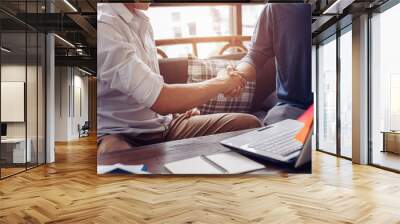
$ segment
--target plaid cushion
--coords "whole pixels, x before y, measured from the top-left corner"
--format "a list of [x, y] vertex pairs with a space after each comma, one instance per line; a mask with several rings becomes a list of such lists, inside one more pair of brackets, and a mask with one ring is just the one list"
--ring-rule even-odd
[[[216, 95], [218, 96], [210, 100], [205, 104], [198, 107], [201, 113], [204, 114], [223, 113], [234, 112], [249, 113], [251, 108], [253, 98], [255, 91], [255, 81], [251, 81], [246, 83], [247, 84], [243, 92], [239, 97], [231, 98], [227, 98], [222, 94]], [[213, 60], [189, 59], [188, 64], [188, 83], [195, 83], [207, 80], [216, 77], [219, 70], [226, 68], [229, 64], [237, 65], [239, 61], [232, 61], [217, 59]]]

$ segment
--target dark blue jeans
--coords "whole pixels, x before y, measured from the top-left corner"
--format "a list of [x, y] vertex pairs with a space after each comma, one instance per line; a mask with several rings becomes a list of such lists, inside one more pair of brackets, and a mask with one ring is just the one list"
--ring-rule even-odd
[[271, 109], [268, 112], [266, 116], [263, 121], [263, 125], [267, 126], [268, 125], [287, 119], [296, 119], [306, 111], [302, 109], [288, 104], [281, 104], [275, 106]]

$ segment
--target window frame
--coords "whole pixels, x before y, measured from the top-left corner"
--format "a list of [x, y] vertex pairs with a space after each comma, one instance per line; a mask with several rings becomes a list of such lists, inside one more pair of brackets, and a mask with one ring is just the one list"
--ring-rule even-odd
[[[367, 32], [366, 36], [367, 40], [367, 106], [367, 120], [368, 118], [367, 127], [367, 161], [366, 165], [368, 165], [400, 174], [400, 170], [399, 170], [373, 163], [372, 127], [372, 56], [372, 35], [371, 22], [374, 13], [382, 13], [391, 8], [399, 4], [400, 4], [400, 0], [388, 0], [383, 4], [375, 8], [368, 10], [366, 10], [364, 15], [368, 15], [367, 26]], [[319, 44], [324, 41], [330, 38], [331, 36], [336, 34], [337, 47], [340, 46], [340, 30], [344, 35], [346, 27], [353, 25], [351, 21], [343, 27], [342, 20], [339, 20], [324, 32], [324, 31], [315, 37], [316, 53], [316, 91], [320, 90], [319, 89], [319, 73], [318, 52]], [[316, 143], [317, 151], [329, 154], [338, 157], [353, 161], [355, 158], [349, 158], [344, 156], [340, 154], [340, 148], [338, 149], [339, 153], [335, 154], [324, 151], [319, 148], [319, 135], [318, 137], [319, 127], [318, 122], [316, 122]], [[316, 92], [316, 120], [319, 120], [318, 113], [318, 92]], [[337, 98], [339, 101], [336, 105], [340, 107], [340, 92], [337, 92]], [[340, 76], [337, 82], [336, 85], [340, 85]], [[337, 146], [340, 147], [340, 139], [338, 143], [337, 141]], [[340, 52], [337, 52], [337, 57], [340, 57]], [[339, 124], [339, 133], [340, 131], [340, 123], [336, 123]], [[339, 73], [340, 69], [336, 72]], [[336, 27], [335, 28], [331, 29], [332, 27]], [[341, 135], [337, 135], [337, 137]]]
[[390, 172], [400, 173], [400, 170], [394, 169], [389, 167], [374, 163], [373, 160], [373, 136], [372, 123], [373, 123], [372, 119], [373, 114], [372, 113], [372, 75], [373, 77], [372, 70], [373, 72], [372, 63], [372, 42], [373, 38], [372, 31], [372, 19], [374, 18], [374, 14], [380, 14], [400, 4], [400, 0], [389, 0], [384, 3], [376, 8], [372, 10], [368, 11], [368, 29], [367, 33], [368, 41], [368, 67], [367, 71], [368, 81], [368, 94], [367, 98], [368, 106], [367, 114], [368, 124], [368, 138], [367, 136], [368, 142], [368, 149], [367, 155], [368, 165], [385, 170], [392, 171]]
[[[348, 160], [352, 160], [352, 158], [342, 155], [341, 144], [341, 119], [340, 115], [341, 111], [340, 105], [341, 105], [341, 93], [340, 89], [341, 75], [340, 59], [341, 61], [340, 48], [341, 36], [348, 32], [352, 32], [352, 24], [351, 22], [343, 27], [339, 28], [335, 32], [328, 36], [323, 39], [320, 39], [316, 45], [316, 122], [316, 150], [331, 155]], [[335, 153], [330, 152], [326, 150], [320, 148], [319, 137], [319, 133], [320, 129], [319, 124], [319, 99], [318, 101], [320, 83], [319, 62], [319, 49], [321, 44], [323, 43], [325, 44], [331, 41], [336, 41], [336, 84], [335, 82], [336, 88], [336, 145], [336, 149]]]
[[[228, 35], [204, 36], [200, 35], [193, 37], [181, 37], [177, 38], [173, 37], [163, 38], [155, 38], [157, 49], [157, 53], [163, 58], [167, 58], [170, 56], [162, 48], [167, 46], [174, 45], [192, 45], [192, 50], [187, 54], [192, 54], [198, 58], [198, 52], [197, 45], [206, 42], [212, 42], [212, 40], [217, 40], [217, 42], [225, 42], [226, 45], [222, 48], [220, 54], [224, 51], [226, 47], [239, 47], [239, 49], [247, 49], [243, 41], [250, 41], [252, 36], [243, 36], [243, 18], [242, 13], [243, 5], [254, 5], [252, 6], [260, 5], [264, 5], [265, 3], [256, 2], [258, 3], [190, 3], [153, 3], [152, 7], [156, 8], [165, 7], [178, 7], [180, 8], [198, 6], [208, 7], [217, 6], [229, 6], [229, 11], [230, 19], [229, 23], [230, 29], [232, 33]], [[224, 41], [219, 40], [222, 37]]]
[[231, 6], [230, 11], [231, 9], [232, 20], [230, 25], [232, 26], [233, 34], [231, 35], [243, 35], [243, 16], [242, 12], [243, 12], [242, 8], [243, 4], [250, 5], [263, 5], [266, 3], [260, 2], [256, 2], [254, 3], [152, 3], [152, 7], [181, 7], [202, 6]]
[[[48, 145], [47, 136], [47, 74], [47, 43], [48, 45], [47, 33], [37, 29], [22, 21], [17, 18], [11, 13], [0, 7], [0, 11], [16, 21], [21, 22], [21, 30], [9, 31], [11, 30], [0, 30], [0, 45], [2, 45], [2, 35], [9, 33], [15, 34], [16, 33], [24, 35], [24, 50], [25, 54], [24, 56], [25, 66], [24, 70], [25, 74], [24, 112], [24, 134], [23, 138], [25, 142], [25, 163], [21, 170], [7, 175], [2, 174], [2, 168], [0, 162], [0, 180], [2, 180], [38, 167], [47, 163], [47, 143]], [[36, 135], [31, 137], [30, 136], [32, 142], [35, 137], [36, 141], [36, 148], [31, 149], [31, 156], [36, 150], [36, 161], [27, 162], [28, 132], [28, 122], [29, 124], [27, 103], [28, 101], [27, 95], [28, 75], [28, 67], [29, 63], [28, 52], [28, 34], [32, 34], [35, 38], [34, 44], [36, 45], [35, 50], [36, 59], [32, 62], [35, 67], [33, 74], [36, 76], [36, 91], [34, 92], [36, 99], [36, 120], [30, 125], [36, 125]], [[42, 66], [41, 74], [42, 78], [43, 90], [41, 94], [45, 98], [42, 98], [42, 107], [44, 115], [40, 118], [39, 111], [39, 66]], [[39, 160], [39, 119], [42, 123], [43, 127], [43, 140], [41, 160]], [[44, 0], [36, 0], [30, 2], [36, 4], [36, 8], [34, 13], [39, 13], [39, 3], [46, 3]], [[2, 73], [3, 61], [2, 54], [0, 54], [0, 83], [2, 80]], [[22, 1], [25, 5], [24, 13], [26, 18], [28, 12], [27, 5], [28, 1]], [[41, 56], [42, 64], [40, 64], [39, 56], [39, 52], [44, 54]], [[46, 4], [45, 11], [47, 13], [49, 9]], [[0, 155], [1, 157], [2, 148], [0, 143]], [[0, 109], [1, 111], [1, 104]]]

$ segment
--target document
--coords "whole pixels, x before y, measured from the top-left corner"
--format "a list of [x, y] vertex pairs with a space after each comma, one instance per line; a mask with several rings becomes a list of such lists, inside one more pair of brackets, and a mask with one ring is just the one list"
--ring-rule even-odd
[[165, 164], [165, 168], [174, 174], [238, 174], [248, 172], [265, 168], [265, 166], [246, 157], [238, 153], [231, 151], [212, 155], [203, 156], [205, 155], [182, 160], [169, 163]]
[[206, 158], [213, 162], [224, 169], [227, 173], [232, 174], [236, 174], [248, 172], [256, 170], [265, 168], [265, 166], [264, 165], [254, 161], [238, 153], [231, 151], [229, 152], [206, 156]]
[[169, 171], [174, 174], [224, 174], [223, 170], [221, 170], [213, 165], [214, 164], [210, 163], [201, 156], [197, 156], [199, 157], [195, 157], [178, 161], [169, 163], [165, 165], [165, 168]]

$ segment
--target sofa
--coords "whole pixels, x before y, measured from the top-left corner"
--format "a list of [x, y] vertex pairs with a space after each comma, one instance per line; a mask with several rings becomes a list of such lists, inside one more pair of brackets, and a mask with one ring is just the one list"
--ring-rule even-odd
[[[252, 102], [250, 113], [256, 116], [261, 120], [265, 117], [269, 109], [270, 109], [275, 105], [277, 101], [276, 94], [276, 77], [274, 59], [272, 58], [264, 65], [263, 69], [257, 72], [256, 86], [255, 91]], [[180, 83], [187, 83], [188, 79], [188, 60], [194, 60], [187, 58], [170, 58], [165, 59], [159, 59], [160, 72], [164, 79], [165, 83], [171, 84]], [[224, 55], [210, 58], [210, 59], [235, 60], [240, 60], [245, 54], [231, 54], [229, 55]]]

